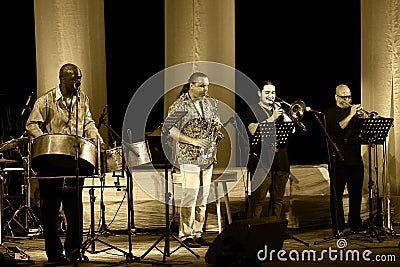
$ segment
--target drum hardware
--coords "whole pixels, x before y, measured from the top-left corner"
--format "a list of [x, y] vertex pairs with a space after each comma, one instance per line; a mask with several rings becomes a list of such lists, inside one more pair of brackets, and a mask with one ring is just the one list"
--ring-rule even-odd
[[12, 160], [1, 158], [0, 159], [0, 163], [7, 163], [5, 164], [10, 163], [14, 163], [18, 161], [16, 160]]
[[[97, 141], [97, 145], [98, 151], [97, 155], [98, 169], [98, 174], [100, 178], [100, 186], [101, 198], [100, 202], [101, 216], [101, 225], [99, 230], [101, 234], [102, 233], [109, 234], [110, 232], [107, 225], [105, 221], [105, 212], [104, 197], [103, 193], [104, 193], [105, 182], [105, 178], [102, 172], [101, 164], [102, 162], [102, 157], [101, 149], [100, 138], [98, 138]], [[94, 227], [94, 219], [91, 223]], [[104, 108], [102, 117], [105, 111], [105, 108]], [[92, 232], [94, 231], [92, 227]], [[119, 190], [119, 189], [120, 188], [116, 189]], [[92, 238], [94, 237], [93, 235]]]
[[[35, 263], [30, 261], [30, 257], [27, 253], [15, 246], [16, 247], [9, 247], [5, 245], [4, 244], [3, 226], [2, 224], [4, 220], [3, 219], [3, 212], [4, 204], [3, 206], [4, 194], [4, 187], [5, 181], [4, 177], [0, 174], [0, 247], [4, 248], [6, 253], [14, 256], [11, 258], [15, 258], [15, 254], [19, 253], [21, 258], [26, 259], [31, 263]], [[1, 168], [0, 172], [2, 172]]]
[[21, 137], [19, 138], [13, 139], [9, 141], [2, 144], [0, 144], [0, 152], [6, 151], [12, 149], [13, 149], [26, 144], [29, 142], [29, 138], [27, 137]]
[[28, 156], [24, 156], [18, 147], [17, 150], [21, 157], [25, 168], [6, 168], [3, 170], [23, 170], [23, 183], [21, 186], [22, 193], [21, 191], [22, 200], [21, 204], [4, 226], [7, 230], [11, 237], [15, 237], [15, 229], [13, 229], [13, 225], [19, 228], [23, 233], [27, 237], [33, 233], [33, 234], [37, 235], [42, 233], [40, 222], [38, 218], [33, 211], [30, 206], [30, 176], [31, 172], [30, 163], [30, 156], [31, 146], [28, 142]]

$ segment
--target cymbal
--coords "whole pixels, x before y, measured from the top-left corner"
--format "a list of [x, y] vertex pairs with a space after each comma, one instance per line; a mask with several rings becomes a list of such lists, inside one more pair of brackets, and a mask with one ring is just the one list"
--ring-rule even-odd
[[18, 161], [16, 160], [12, 160], [0, 158], [0, 163], [14, 163]]
[[28, 137], [23, 137], [19, 138], [13, 139], [2, 144], [0, 144], [0, 152], [12, 149], [16, 147], [21, 146], [28, 143], [29, 139]]

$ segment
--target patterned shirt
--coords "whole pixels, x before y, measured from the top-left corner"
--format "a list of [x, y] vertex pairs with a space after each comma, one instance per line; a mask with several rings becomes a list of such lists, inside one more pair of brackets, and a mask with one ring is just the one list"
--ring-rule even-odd
[[204, 149], [196, 147], [190, 144], [179, 142], [176, 148], [175, 155], [179, 164], [194, 164], [200, 166], [205, 166], [209, 165], [214, 161], [216, 154], [216, 142], [214, 142], [216, 131], [216, 125], [220, 124], [220, 118], [218, 114], [218, 100], [206, 97], [191, 99], [188, 93], [184, 93], [171, 105], [168, 111], [168, 117], [173, 116], [177, 111], [188, 112], [175, 125], [181, 132], [183, 134], [193, 138], [209, 139], [213, 141], [211, 146]]
[[[28, 119], [26, 124], [26, 128], [29, 134], [34, 138], [47, 133], [50, 134], [64, 134], [75, 135], [76, 131], [76, 97], [69, 98], [64, 98], [61, 93], [61, 89], [58, 87], [52, 89], [42, 96], [38, 98]], [[95, 145], [99, 137], [102, 144], [103, 141], [99, 134], [91, 115], [89, 107], [89, 99], [83, 91], [79, 91], [78, 121], [78, 136], [91, 140]]]

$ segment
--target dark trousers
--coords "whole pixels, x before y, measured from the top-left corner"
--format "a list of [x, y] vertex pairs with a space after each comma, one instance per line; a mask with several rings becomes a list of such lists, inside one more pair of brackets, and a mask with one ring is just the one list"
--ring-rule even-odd
[[[351, 230], [355, 230], [362, 225], [360, 211], [361, 213], [362, 193], [364, 174], [364, 169], [363, 165], [344, 165], [336, 164], [335, 173], [335, 177], [331, 177], [330, 188], [330, 207], [332, 222], [332, 229], [336, 230], [343, 231], [345, 224], [343, 204], [343, 198], [344, 190], [347, 184], [349, 203], [348, 224]], [[333, 179], [336, 178], [336, 181]]]
[[270, 193], [270, 199], [267, 212], [267, 216], [280, 216], [283, 204], [284, 195], [287, 182], [289, 178], [289, 173], [282, 171], [278, 171], [271, 169], [267, 174], [265, 169], [258, 169], [258, 174], [253, 170], [249, 170], [250, 174], [254, 179], [254, 175], [258, 176], [264, 174], [264, 178], [262, 182], [256, 184], [253, 188], [253, 178], [252, 181], [251, 195], [249, 201], [249, 205], [247, 213], [247, 218], [257, 218], [261, 217], [263, 206], [263, 202], [265, 199], [268, 192]]
[[[45, 248], [48, 259], [57, 257], [63, 253], [63, 246], [59, 236], [58, 228], [61, 203], [64, 212], [67, 224], [67, 228], [64, 245], [66, 257], [70, 256], [73, 251], [75, 253], [80, 251], [80, 246], [82, 242], [83, 222], [82, 193], [82, 186], [84, 182], [84, 179], [80, 179], [79, 196], [76, 188], [76, 178], [70, 178], [66, 179], [58, 178], [47, 178], [39, 180], [39, 184], [41, 205], [41, 215], [43, 227], [43, 236], [45, 240]], [[78, 200], [79, 202], [79, 209], [78, 206]]]

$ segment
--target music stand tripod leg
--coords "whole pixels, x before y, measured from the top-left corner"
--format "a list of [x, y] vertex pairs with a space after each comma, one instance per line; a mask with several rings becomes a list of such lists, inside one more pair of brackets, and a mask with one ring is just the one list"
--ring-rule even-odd
[[373, 222], [373, 186], [374, 182], [372, 180], [372, 169], [371, 165], [372, 159], [371, 153], [372, 147], [372, 143], [368, 143], [368, 166], [369, 164], [368, 171], [368, 179], [369, 199], [369, 217], [366, 223], [367, 225], [367, 229], [368, 233], [366, 235], [362, 234], [364, 236], [368, 236], [371, 238], [376, 237], [381, 244], [382, 240], [376, 230], [378, 228]]
[[[157, 245], [165, 238], [165, 242], [163, 256], [163, 262], [165, 262], [165, 258], [171, 256], [171, 254], [181, 247], [184, 247], [198, 259], [201, 257], [192, 250], [178, 238], [174, 236], [170, 229], [169, 216], [169, 203], [171, 195], [169, 192], [169, 187], [168, 185], [169, 181], [168, 176], [169, 178], [169, 167], [168, 160], [169, 159], [165, 158], [164, 166], [165, 198], [165, 230], [163, 231], [163, 235], [158, 238], [148, 250], [144, 252], [140, 258], [142, 259], [146, 257], [146, 256], [151, 250], [155, 248], [158, 250]], [[171, 237], [177, 241], [180, 245], [178, 248], [171, 252], [170, 249], [170, 239]]]

